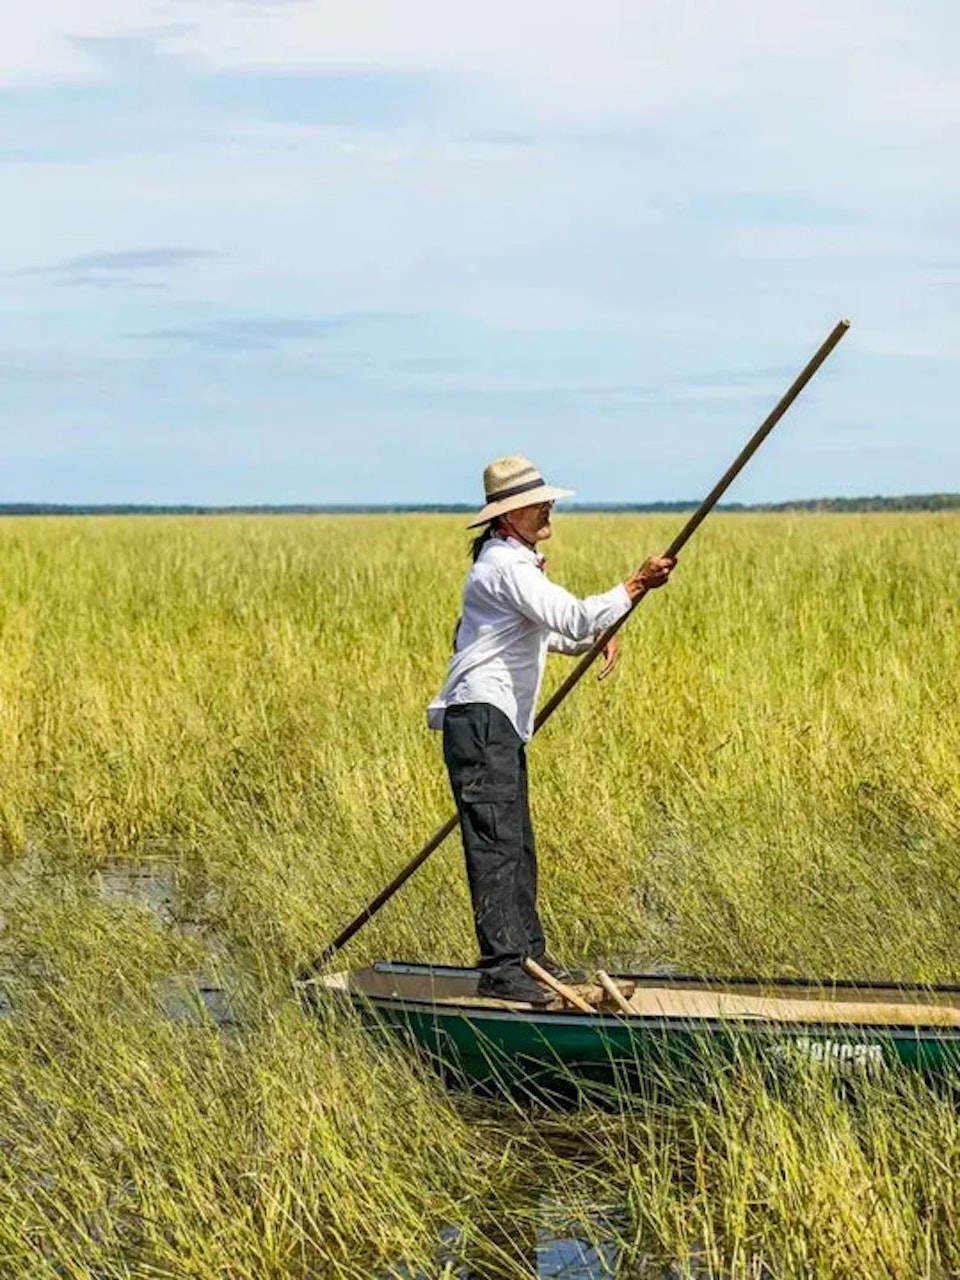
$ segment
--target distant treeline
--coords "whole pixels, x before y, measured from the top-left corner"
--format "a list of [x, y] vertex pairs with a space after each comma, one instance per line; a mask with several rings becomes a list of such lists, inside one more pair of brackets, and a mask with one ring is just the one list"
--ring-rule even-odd
[[[271, 504], [214, 506], [186, 504], [146, 504], [124, 503], [85, 504], [22, 503], [0, 503], [0, 515], [13, 516], [76, 515], [206, 515], [229, 514], [447, 514], [472, 513], [476, 508], [471, 504]], [[939, 511], [960, 509], [960, 493], [823, 498], [752, 504], [722, 503], [716, 509], [728, 512], [856, 512]], [[699, 503], [695, 501], [661, 501], [663, 502], [573, 504], [565, 509], [585, 513], [678, 513], [695, 510]]]
[[[775, 503], [742, 504], [738, 503], [719, 503], [717, 510], [731, 512], [858, 512], [935, 511], [960, 509], [960, 493], [888, 496], [869, 496], [801, 499]], [[679, 512], [696, 509], [698, 502], [663, 502], [643, 504], [598, 504], [587, 507], [573, 507], [577, 510], [639, 512]]]
[[756, 504], [752, 506], [727, 505], [722, 509], [731, 510], [773, 511], [860, 512], [937, 511], [960, 509], [960, 494], [956, 493], [921, 495], [844, 497], [798, 500], [775, 504]]

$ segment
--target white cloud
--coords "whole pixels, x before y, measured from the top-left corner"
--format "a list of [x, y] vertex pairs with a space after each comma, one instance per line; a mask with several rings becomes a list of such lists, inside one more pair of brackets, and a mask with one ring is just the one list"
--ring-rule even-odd
[[94, 81], [101, 73], [96, 61], [77, 41], [86, 38], [108, 38], [137, 35], [169, 22], [168, 0], [83, 0], [82, 5], [70, 0], [30, 0], [29, 4], [18, 5], [15, 17], [8, 16], [3, 25], [3, 37], [0, 41], [0, 86], [16, 87], [53, 82]]
[[[944, 46], [955, 25], [954, 0], [931, 0], [917, 8], [889, 0], [603, 0], [589, 6], [578, 0], [489, 0], [481, 6], [460, 0], [315, 0], [286, 4], [250, 3], [246, 0], [83, 0], [31, 0], [6, 27], [0, 53], [0, 81], [10, 83], [95, 75], [95, 65], [76, 39], [147, 35], [162, 39], [167, 49], [219, 70], [372, 69], [471, 75], [499, 88], [513, 118], [597, 126], [641, 122], [663, 108], [678, 111], [702, 101], [735, 101], [745, 85], [766, 84], [771, 98], [761, 109], [776, 113], [778, 96], [802, 85], [811, 111], [836, 108], [841, 94], [869, 112], [887, 102], [890, 113], [956, 118], [958, 89]], [[929, 81], [930, 59], [945, 61], [941, 76]]]
[[[960, 184], [949, 162], [960, 102], [952, 55], [956, 0], [795, 0], [486, 0], [304, 0], [290, 3], [213, 0], [35, 0], [20, 11], [0, 47], [0, 86], [52, 86], [32, 94], [39, 154], [7, 164], [2, 270], [35, 273], [6, 279], [0, 338], [70, 369], [89, 361], [104, 389], [96, 411], [157, 422], [162, 356], [132, 351], [130, 334], [160, 329], [179, 332], [339, 311], [431, 312], [449, 342], [416, 327], [352, 355], [368, 361], [355, 404], [333, 402], [321, 370], [277, 354], [269, 383], [248, 368], [240, 408], [263, 398], [316, 396], [315, 409], [389, 433], [395, 415], [419, 422], [422, 404], [410, 398], [372, 406], [378, 377], [404, 359], [447, 360], [447, 367], [395, 379], [435, 396], [422, 430], [446, 431], [447, 391], [468, 418], [470, 391], [569, 387], [678, 386], [692, 370], [803, 358], [841, 313], [850, 312], [855, 328], [836, 364], [855, 368], [854, 355], [950, 360], [960, 342], [949, 272], [926, 265], [953, 261]], [[256, 94], [283, 94], [283, 72], [408, 74], [438, 88], [428, 107], [395, 120], [384, 107], [364, 128], [258, 119]], [[159, 253], [193, 253], [164, 290], [53, 289], [43, 269], [70, 259]], [[181, 414], [234, 413], [226, 364], [208, 386], [202, 352], [167, 399]], [[674, 396], [677, 415], [737, 407], [739, 392], [694, 386]], [[565, 421], [575, 443], [591, 413], [585, 397], [565, 411], [552, 400], [542, 422]], [[42, 398], [27, 389], [22, 430], [43, 417]], [[231, 75], [277, 73], [231, 96]], [[836, 377], [851, 406], [863, 401], [863, 385]], [[56, 115], [80, 103], [64, 143]], [[475, 423], [487, 430], [500, 418], [477, 402]], [[11, 122], [19, 119], [15, 93], [6, 100]], [[896, 393], [884, 388], [892, 423]]]

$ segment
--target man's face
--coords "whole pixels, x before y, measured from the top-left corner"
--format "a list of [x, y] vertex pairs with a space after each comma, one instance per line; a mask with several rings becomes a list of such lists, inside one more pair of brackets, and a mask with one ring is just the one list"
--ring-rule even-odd
[[506, 521], [529, 543], [535, 543], [546, 540], [552, 535], [551, 516], [553, 501], [548, 501], [516, 509], [507, 514]]

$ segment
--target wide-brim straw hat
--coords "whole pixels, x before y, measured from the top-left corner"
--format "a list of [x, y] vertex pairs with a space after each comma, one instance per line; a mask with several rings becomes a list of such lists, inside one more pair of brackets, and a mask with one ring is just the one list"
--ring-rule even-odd
[[540, 472], [528, 458], [522, 455], [513, 455], [494, 460], [485, 468], [483, 476], [486, 506], [471, 520], [467, 527], [472, 528], [487, 523], [508, 512], [530, 505], [572, 496], [575, 491], [546, 484]]

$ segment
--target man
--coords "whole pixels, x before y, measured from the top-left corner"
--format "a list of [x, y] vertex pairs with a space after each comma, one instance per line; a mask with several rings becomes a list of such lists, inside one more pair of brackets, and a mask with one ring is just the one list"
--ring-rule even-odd
[[[536, 906], [536, 855], [528, 801], [525, 743], [532, 737], [535, 708], [548, 650], [576, 655], [589, 649], [598, 635], [621, 617], [641, 594], [666, 583], [675, 561], [653, 556], [624, 581], [602, 595], [579, 599], [547, 579], [537, 546], [552, 535], [551, 514], [554, 501], [573, 492], [549, 486], [528, 458], [519, 455], [496, 459], [484, 470], [486, 504], [468, 527], [484, 527], [473, 543], [473, 566], [468, 573], [446, 683], [427, 711], [430, 727], [443, 730], [444, 755], [459, 816], [480, 956], [478, 994], [541, 1005], [552, 1000], [552, 993], [524, 970], [525, 958], [532, 958], [559, 978], [569, 975], [546, 955], [544, 937]], [[616, 638], [605, 649], [604, 676], [618, 660]]]

